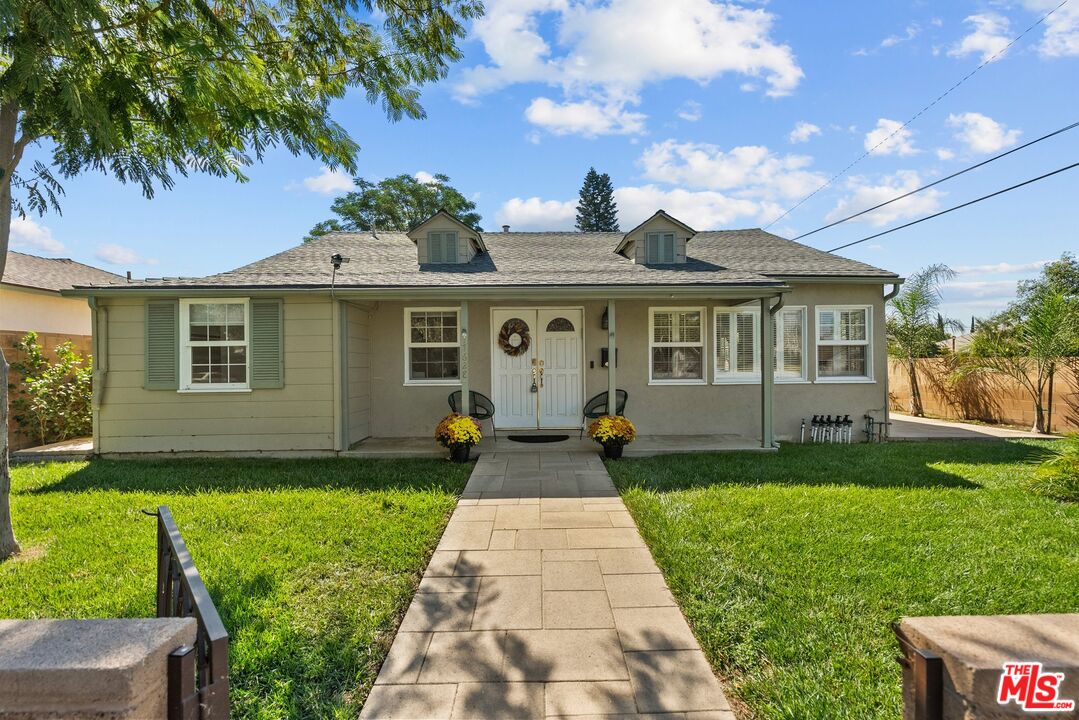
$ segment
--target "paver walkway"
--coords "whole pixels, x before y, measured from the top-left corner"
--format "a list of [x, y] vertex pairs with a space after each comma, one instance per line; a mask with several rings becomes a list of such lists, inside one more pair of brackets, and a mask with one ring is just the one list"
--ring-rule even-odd
[[591, 453], [544, 452], [482, 455], [424, 576], [362, 712], [362, 718], [524, 718], [579, 717], [632, 718], [660, 716], [672, 720], [735, 720], [720, 686], [597, 454]]

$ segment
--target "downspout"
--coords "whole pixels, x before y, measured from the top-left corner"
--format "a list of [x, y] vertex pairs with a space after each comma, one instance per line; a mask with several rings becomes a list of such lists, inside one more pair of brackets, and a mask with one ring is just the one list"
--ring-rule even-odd
[[100, 410], [104, 401], [108, 368], [108, 345], [107, 338], [108, 316], [107, 307], [99, 306], [95, 296], [91, 295], [87, 298], [91, 313], [91, 348], [93, 368], [92, 375], [92, 396], [91, 400], [92, 418], [92, 440], [95, 454], [100, 454], [101, 450], [100, 441]]
[[[884, 401], [884, 415], [885, 429], [890, 432], [890, 368], [886, 353], [883, 382], [885, 394]], [[901, 288], [901, 282], [897, 282], [892, 285], [892, 289], [883, 295], [884, 306], [886, 311], [887, 302], [897, 296]]]

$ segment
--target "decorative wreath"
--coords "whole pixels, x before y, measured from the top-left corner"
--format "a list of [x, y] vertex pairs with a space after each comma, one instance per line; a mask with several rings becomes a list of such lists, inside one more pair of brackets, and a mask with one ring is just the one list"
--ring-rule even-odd
[[498, 337], [498, 345], [506, 354], [512, 357], [517, 357], [528, 351], [530, 344], [529, 325], [519, 318], [512, 318], [503, 324]]

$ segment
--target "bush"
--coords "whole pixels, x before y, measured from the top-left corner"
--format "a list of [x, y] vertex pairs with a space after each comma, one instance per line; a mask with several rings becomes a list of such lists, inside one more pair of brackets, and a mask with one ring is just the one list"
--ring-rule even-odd
[[56, 361], [50, 363], [37, 341], [37, 333], [31, 332], [13, 346], [24, 358], [11, 364], [11, 368], [22, 376], [21, 384], [10, 384], [12, 417], [24, 433], [45, 444], [87, 435], [92, 432], [92, 358], [75, 352], [72, 342], [65, 342], [56, 348]]
[[1064, 439], [1057, 441], [1051, 451], [1052, 457], [1039, 465], [1026, 483], [1027, 488], [1036, 494], [1066, 502], [1079, 502], [1079, 434], [1073, 434]]

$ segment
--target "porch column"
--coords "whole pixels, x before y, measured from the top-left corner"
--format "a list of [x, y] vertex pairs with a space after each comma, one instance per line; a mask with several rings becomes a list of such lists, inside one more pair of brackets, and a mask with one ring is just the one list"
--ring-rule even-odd
[[616, 357], [616, 327], [615, 304], [612, 298], [607, 301], [608, 331], [608, 393], [607, 410], [608, 414], [613, 414], [613, 410], [617, 408]]
[[461, 414], [465, 416], [470, 415], [469, 354], [469, 307], [467, 301], [462, 301], [460, 306], [459, 373], [462, 397], [461, 406]]
[[774, 441], [773, 415], [774, 365], [773, 320], [771, 298], [760, 298], [760, 359], [761, 381], [761, 442], [762, 448], [772, 448]]

